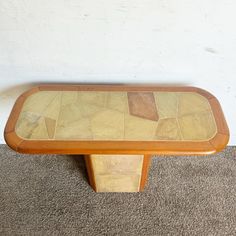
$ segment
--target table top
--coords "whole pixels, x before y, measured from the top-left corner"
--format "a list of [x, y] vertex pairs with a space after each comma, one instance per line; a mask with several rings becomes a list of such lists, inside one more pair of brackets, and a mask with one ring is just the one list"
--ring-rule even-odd
[[80, 154], [93, 153], [123, 153], [127, 154], [131, 153], [174, 154], [204, 154], [219, 151], [228, 143], [229, 133], [219, 102], [213, 95], [201, 89], [190, 87], [167, 87], [145, 86], [63, 85], [46, 85], [34, 88], [20, 96], [16, 103], [10, 116], [5, 131], [5, 138], [7, 143], [18, 151], [32, 153], [76, 153]]

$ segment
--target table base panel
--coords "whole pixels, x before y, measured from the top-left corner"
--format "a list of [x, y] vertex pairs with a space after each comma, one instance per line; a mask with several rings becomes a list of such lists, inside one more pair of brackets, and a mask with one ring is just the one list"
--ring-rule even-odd
[[148, 175], [148, 171], [150, 159], [150, 155], [101, 155], [93, 154], [85, 157], [86, 164], [89, 177], [90, 184], [96, 192], [139, 192], [144, 188], [146, 180]]

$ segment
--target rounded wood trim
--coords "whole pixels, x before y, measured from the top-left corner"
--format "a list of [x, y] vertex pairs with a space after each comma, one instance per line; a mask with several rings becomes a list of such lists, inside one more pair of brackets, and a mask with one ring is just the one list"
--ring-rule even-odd
[[94, 191], [97, 192], [96, 182], [95, 180], [94, 171], [90, 155], [85, 155], [84, 158], [86, 166], [86, 168], [88, 176], [89, 182]]
[[144, 155], [143, 159], [143, 163], [141, 176], [140, 187], [140, 191], [143, 191], [145, 187], [148, 177], [150, 164], [151, 164], [152, 156], [150, 155]]
[[[202, 155], [214, 153], [220, 151], [227, 145], [229, 138], [229, 130], [220, 105], [217, 99], [210, 93], [202, 89], [194, 87], [165, 87], [145, 85], [68, 85], [60, 84], [56, 85], [41, 85], [30, 90], [22, 94], [17, 100], [13, 108], [5, 128], [4, 135], [7, 144], [13, 149], [19, 152], [26, 153], [42, 153], [65, 154], [148, 154], [165, 154], [180, 155], [184, 154], [193, 155]], [[15, 130], [15, 126], [24, 102], [28, 96], [39, 91], [58, 91], [77, 91], [81, 90], [90, 91], [157, 91], [184, 92], [195, 92], [200, 94], [208, 99], [213, 111], [218, 131], [214, 138], [208, 141], [138, 141], [73, 141], [45, 140], [25, 140], [16, 135]]]

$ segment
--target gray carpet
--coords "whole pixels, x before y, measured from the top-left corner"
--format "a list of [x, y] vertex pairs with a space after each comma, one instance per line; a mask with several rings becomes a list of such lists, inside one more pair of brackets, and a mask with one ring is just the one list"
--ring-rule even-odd
[[218, 154], [206, 157], [158, 157], [153, 159], [149, 177], [149, 181], [144, 192], [140, 193], [95, 193], [88, 184], [83, 160], [80, 156], [52, 155], [37, 155], [33, 156], [18, 154], [10, 150], [6, 145], [0, 145], [0, 235], [123, 235], [221, 235], [236, 235], [236, 147], [228, 147], [225, 151]]

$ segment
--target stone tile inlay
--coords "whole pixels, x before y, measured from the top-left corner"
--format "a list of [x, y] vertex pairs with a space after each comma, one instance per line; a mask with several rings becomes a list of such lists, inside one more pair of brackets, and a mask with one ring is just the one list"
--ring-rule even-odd
[[129, 110], [131, 115], [146, 119], [156, 121], [158, 121], [157, 107], [156, 106], [154, 96], [152, 92], [128, 92], [128, 96]]
[[175, 118], [168, 118], [164, 119], [161, 119], [158, 124], [158, 126], [156, 130], [156, 138], [162, 140], [181, 140], [181, 133], [179, 128], [177, 119]]
[[96, 184], [97, 192], [139, 192], [143, 162], [143, 155], [91, 155], [91, 159], [92, 167], [94, 171], [94, 179]]
[[46, 117], [45, 118], [45, 122], [47, 130], [48, 135], [50, 139], [51, 137], [51, 140], [54, 136], [56, 127], [56, 120]]
[[132, 141], [162, 140], [205, 141], [213, 138], [217, 131], [216, 123], [212, 111], [211, 107], [207, 99], [201, 95], [195, 92], [123, 92], [109, 91], [105, 92], [93, 91], [40, 91], [29, 96], [24, 103], [16, 125], [16, 133], [24, 139], [53, 140], [118, 140]]

